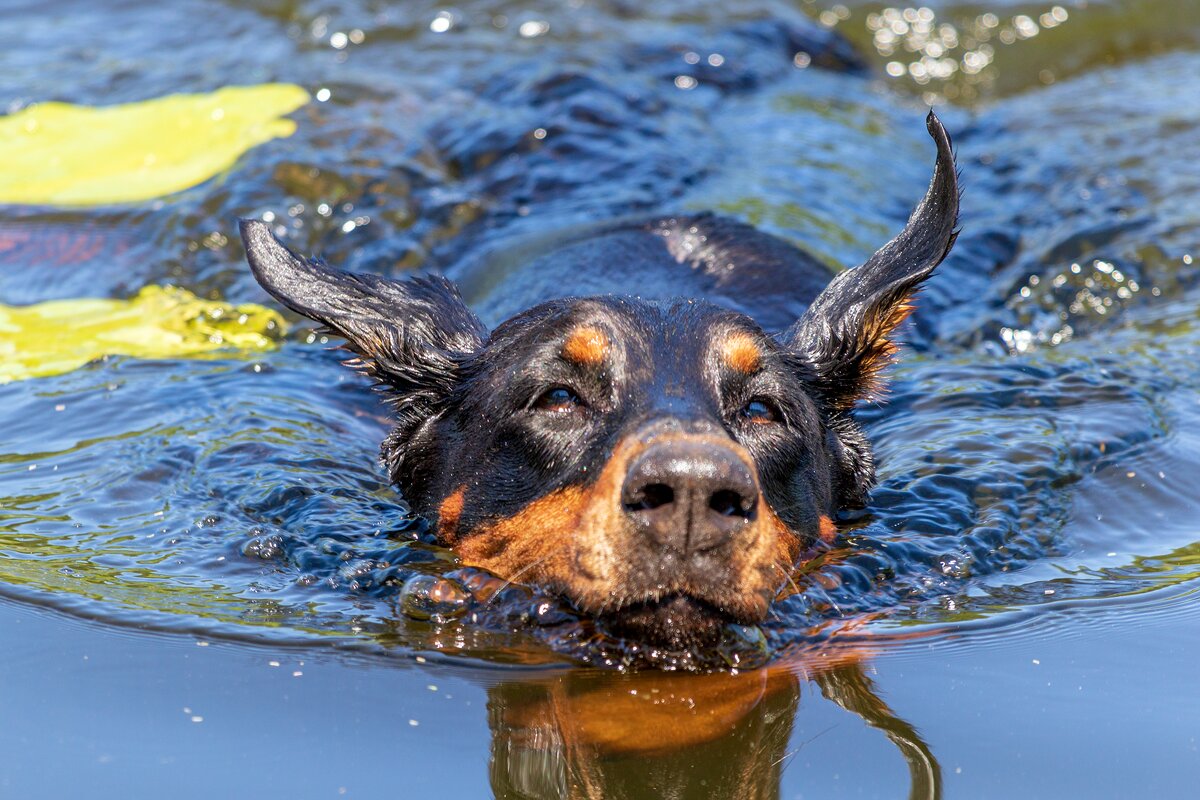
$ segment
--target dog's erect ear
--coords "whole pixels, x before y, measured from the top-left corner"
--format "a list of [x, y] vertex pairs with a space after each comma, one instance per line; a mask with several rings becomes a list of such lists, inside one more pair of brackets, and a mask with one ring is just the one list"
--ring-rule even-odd
[[955, 241], [959, 198], [957, 175], [950, 138], [932, 110], [927, 117], [927, 127], [937, 146], [937, 159], [928, 192], [911, 216], [904, 230], [862, 265], [838, 274], [786, 334], [783, 341], [814, 365], [824, 392], [834, 408], [844, 410], [882, 390], [879, 373], [897, 349], [891, 334], [912, 310], [912, 296], [948, 253]]
[[369, 274], [351, 274], [331, 268], [320, 261], [298, 257], [273, 237], [267, 224], [257, 220], [241, 220], [240, 229], [252, 273], [265, 290], [290, 309], [316, 321], [347, 341], [346, 347], [359, 357], [349, 363], [382, 384], [395, 406], [402, 425], [422, 420], [455, 386], [462, 361], [481, 347], [486, 331], [471, 311], [466, 307], [453, 284], [441, 277], [421, 276], [400, 282]]

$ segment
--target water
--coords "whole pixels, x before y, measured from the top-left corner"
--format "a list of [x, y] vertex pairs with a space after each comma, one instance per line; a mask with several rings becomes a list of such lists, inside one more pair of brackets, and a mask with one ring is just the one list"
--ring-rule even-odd
[[[251, 150], [228, 174], [158, 202], [84, 210], [0, 207], [0, 302], [131, 295], [146, 284], [174, 283], [207, 297], [266, 303], [242, 262], [233, 219], [270, 213], [293, 246], [355, 269], [397, 274], [425, 265], [452, 271], [469, 254], [556, 227], [633, 212], [718, 209], [792, 239], [833, 264], [857, 264], [901, 225], [927, 179], [932, 153], [921, 123], [922, 101], [935, 101], [956, 141], [965, 190], [960, 243], [926, 290], [887, 404], [862, 411], [881, 459], [880, 484], [868, 509], [846, 516], [835, 548], [799, 573], [764, 629], [714, 655], [771, 669], [702, 675], [597, 670], [649, 657], [595, 637], [586, 621], [522, 586], [432, 620], [403, 599], [403, 585], [450, 576], [486, 598], [498, 583], [459, 568], [409, 513], [374, 462], [387, 422], [377, 398], [301, 325], [274, 351], [154, 360], [109, 357], [65, 374], [0, 385], [0, 622], [10, 643], [3, 673], [2, 793], [16, 797], [146, 793], [323, 796], [433, 793], [513, 797], [1137, 796], [1189, 797], [1200, 774], [1200, 703], [1192, 685], [1200, 624], [1200, 529], [1197, 524], [1200, 255], [1199, 16], [1188, 2], [930, 4], [927, 12], [869, 4], [738, 4], [734, 11], [689, 4], [320, 3], [8, 4], [0, 35], [0, 110], [49, 99], [101, 105], [242, 83], [295, 81], [320, 98], [296, 113], [297, 134]], [[831, 39], [809, 14], [842, 31], [858, 50]]]

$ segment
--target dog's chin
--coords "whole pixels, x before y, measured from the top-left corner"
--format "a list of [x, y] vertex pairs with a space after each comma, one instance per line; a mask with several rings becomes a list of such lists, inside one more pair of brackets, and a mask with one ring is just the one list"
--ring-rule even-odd
[[633, 603], [607, 613], [600, 618], [604, 628], [615, 635], [647, 644], [672, 649], [690, 649], [715, 642], [720, 639], [723, 627], [736, 621], [732, 616], [704, 600], [684, 594], [672, 594], [657, 600]]

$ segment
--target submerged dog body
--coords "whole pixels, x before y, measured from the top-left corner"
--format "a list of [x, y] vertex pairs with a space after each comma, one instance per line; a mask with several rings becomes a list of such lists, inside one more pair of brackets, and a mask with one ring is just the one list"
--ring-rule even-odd
[[455, 273], [462, 291], [443, 277], [423, 276], [404, 281], [344, 273], [289, 252], [260, 221], [241, 224], [248, 257], [258, 282], [282, 303], [344, 337], [357, 367], [384, 386], [398, 423], [381, 450], [391, 478], [466, 564], [556, 591], [621, 635], [678, 646], [711, 638], [725, 622], [760, 622], [791, 568], [818, 540], [833, 536], [832, 515], [840, 508], [862, 504], [875, 476], [870, 446], [851, 414], [856, 403], [879, 392], [879, 371], [896, 351], [891, 335], [911, 309], [910, 298], [950, 249], [955, 237], [958, 190], [950, 139], [932, 113], [926, 122], [938, 149], [932, 184], [903, 231], [861, 266], [832, 277], [824, 266], [795, 247], [743, 224], [709, 215], [615, 222], [469, 261]]

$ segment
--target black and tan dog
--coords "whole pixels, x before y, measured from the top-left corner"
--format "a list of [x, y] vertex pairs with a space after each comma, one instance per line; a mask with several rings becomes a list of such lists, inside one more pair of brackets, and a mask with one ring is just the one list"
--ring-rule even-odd
[[839, 508], [863, 504], [875, 477], [871, 448], [852, 415], [855, 404], [880, 392], [880, 372], [896, 350], [892, 332], [911, 310], [912, 295], [947, 254], [956, 237], [957, 178], [949, 136], [932, 112], [926, 121], [938, 151], [930, 188], [901, 233], [862, 265], [834, 276], [818, 261], [787, 243], [737, 222], [710, 215], [613, 222], [463, 264], [447, 278], [426, 275], [403, 281], [342, 272], [287, 251], [260, 221], [242, 222], [243, 239], [255, 277], [278, 301], [345, 338], [355, 366], [384, 386], [398, 419], [381, 452], [391, 477], [415, 508], [435, 522], [437, 536], [469, 565], [557, 592], [619, 634], [679, 647], [711, 639], [725, 622], [760, 622], [795, 563], [834, 531], [832, 517]]

